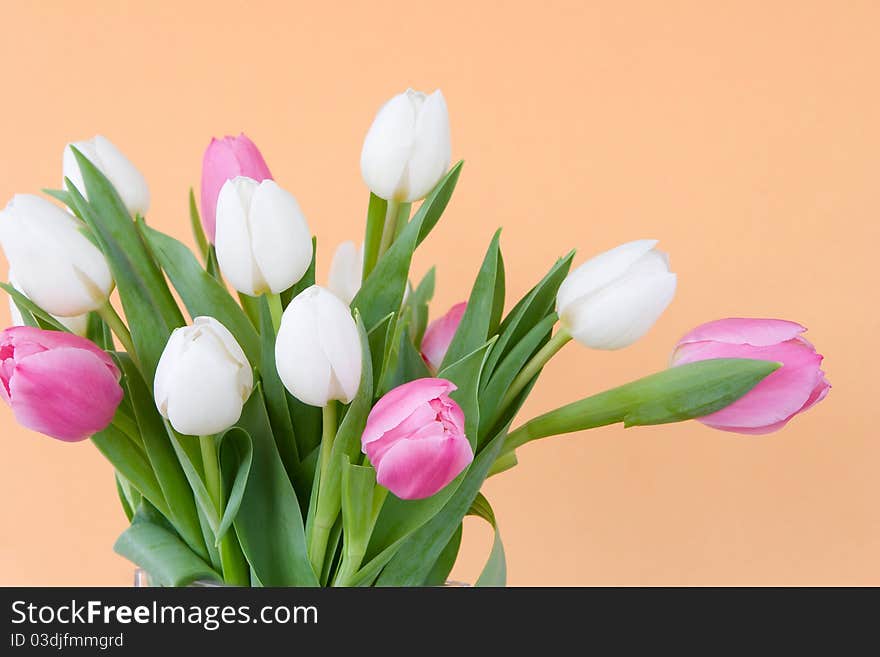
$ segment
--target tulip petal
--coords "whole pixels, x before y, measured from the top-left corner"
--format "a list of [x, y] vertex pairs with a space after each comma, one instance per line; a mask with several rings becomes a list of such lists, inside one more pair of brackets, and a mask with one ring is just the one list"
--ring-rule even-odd
[[570, 273], [563, 282], [557, 294], [557, 307], [560, 315], [566, 312], [570, 304], [593, 293], [624, 275], [635, 263], [657, 245], [658, 241], [644, 239], [626, 243], [593, 257]]
[[252, 253], [248, 217], [253, 197], [259, 185], [256, 180], [240, 176], [226, 182], [220, 191], [217, 201], [215, 246], [219, 265], [224, 275], [236, 290], [252, 296], [268, 291], [267, 285]]
[[342, 300], [346, 305], [350, 305], [360, 288], [362, 280], [364, 253], [363, 245], [359, 249], [352, 240], [340, 243], [334, 253], [331, 263], [328, 278], [328, 288]]
[[91, 351], [78, 348], [61, 347], [31, 355], [17, 362], [10, 384], [11, 405], [18, 422], [29, 428], [65, 441], [77, 441], [85, 439], [109, 426], [124, 392], [104, 361]]
[[330, 397], [348, 403], [353, 400], [359, 388], [362, 370], [362, 358], [359, 335], [349, 307], [333, 294], [319, 288], [320, 292], [317, 296], [318, 335], [322, 351], [329, 362], [331, 371], [330, 386]]
[[196, 338], [187, 342], [177, 361], [172, 363], [168, 379], [167, 418], [177, 432], [188, 435], [208, 435], [218, 433], [232, 426], [240, 417], [243, 405], [238, 363], [226, 358], [218, 358], [218, 349], [226, 349], [221, 340], [212, 332], [204, 331]]
[[120, 373], [111, 356], [88, 339], [61, 331], [44, 330], [35, 327], [23, 326], [9, 327], [3, 332], [2, 345], [11, 345], [15, 351], [16, 358], [20, 359], [29, 353], [36, 353], [40, 351], [64, 348], [80, 349], [90, 352], [99, 359], [116, 379], [120, 378]]
[[291, 287], [301, 279], [311, 264], [313, 247], [311, 235], [304, 216], [295, 197], [271, 180], [264, 180], [255, 191], [248, 214], [250, 233], [250, 247], [256, 264], [271, 293], [277, 294]]
[[[412, 414], [414, 410], [443, 395], [447, 395], [457, 389], [453, 383], [447, 380], [438, 378], [421, 378], [398, 386], [387, 393], [375, 404], [369, 415], [362, 437], [362, 446], [366, 445], [381, 438], [384, 434], [398, 426]], [[461, 425], [465, 424], [462, 417]]]
[[432, 321], [427, 328], [424, 334], [421, 345], [421, 352], [424, 359], [435, 372], [439, 369], [453, 339], [467, 306], [467, 301], [456, 304], [443, 316]]
[[105, 137], [99, 135], [94, 138], [97, 161], [89, 158], [106, 176], [120, 195], [130, 214], [135, 215], [145, 216], [149, 208], [150, 202], [150, 193], [144, 176], [124, 154], [111, 142]]
[[401, 186], [405, 186], [404, 176], [415, 138], [415, 112], [412, 104], [405, 93], [393, 97], [379, 110], [365, 138], [361, 155], [361, 170], [364, 181], [374, 194], [382, 198], [391, 199], [400, 196]]
[[574, 339], [591, 348], [612, 350], [628, 346], [643, 336], [654, 324], [673, 299], [677, 281], [676, 275], [671, 273], [656, 274], [640, 274], [628, 275], [609, 284], [593, 294], [568, 306], [562, 320]]
[[385, 453], [377, 468], [377, 482], [388, 489], [400, 498], [409, 500], [426, 498], [436, 493], [456, 478], [473, 461], [473, 452], [467, 440], [460, 436], [447, 437], [442, 432], [434, 436], [410, 440], [400, 440]]
[[441, 178], [448, 168], [451, 160], [451, 141], [448, 111], [445, 99], [441, 91], [437, 90], [425, 99], [417, 116], [414, 133], [414, 139], [410, 158], [407, 164], [406, 178], [408, 185], [405, 200], [410, 203], [426, 196]]
[[323, 406], [328, 402], [331, 385], [331, 365], [323, 351], [317, 315], [312, 312], [312, 297], [317, 296], [316, 285], [299, 294], [290, 302], [285, 310], [276, 340], [275, 353], [278, 373], [285, 387], [300, 401], [315, 406]]
[[795, 322], [777, 319], [727, 318], [705, 323], [693, 329], [679, 340], [678, 345], [707, 341], [714, 341], [735, 344], [746, 344], [754, 346], [767, 346], [787, 341], [799, 336], [806, 328]]
[[66, 317], [80, 315], [100, 307], [106, 300], [113, 288], [113, 279], [106, 261], [100, 250], [80, 232], [82, 223], [46, 199], [32, 195], [16, 195], [0, 214], [0, 240], [24, 294], [51, 314]]
[[712, 358], [749, 358], [781, 362], [783, 366], [768, 376], [743, 397], [732, 404], [701, 419], [708, 424], [728, 427], [759, 428], [785, 421], [804, 407], [816, 387], [817, 375], [822, 357], [794, 339], [781, 344], [759, 347], [712, 342], [684, 344], [676, 358], [676, 365]]

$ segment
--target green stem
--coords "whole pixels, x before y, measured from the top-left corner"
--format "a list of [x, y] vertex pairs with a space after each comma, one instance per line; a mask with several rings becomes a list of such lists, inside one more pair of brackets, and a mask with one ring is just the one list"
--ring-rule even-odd
[[124, 348], [140, 370], [140, 367], [135, 349], [133, 344], [132, 337], [124, 322], [113, 307], [108, 300], [97, 310], [98, 313], [121, 342]]
[[280, 326], [283, 313], [282, 304], [280, 294], [266, 293], [266, 299], [267, 299], [275, 333], [277, 334]]
[[395, 235], [399, 212], [401, 205], [399, 201], [393, 200], [388, 200], [387, 205], [386, 214], [377, 257], [377, 262], [387, 250], [388, 250], [393, 242]]
[[555, 354], [572, 338], [564, 328], [560, 327], [556, 334], [538, 351], [513, 380], [498, 407], [499, 413], [503, 413], [532, 379]]
[[[249, 568], [232, 529], [228, 529], [220, 541], [219, 548], [224, 579], [226, 583], [235, 586], [250, 586]], [[220, 471], [215, 437], [211, 435], [199, 436], [206, 487], [217, 512], [218, 517], [222, 518], [224, 509], [223, 489]]]
[[326, 485], [333, 445], [337, 431], [336, 402], [332, 400], [321, 410], [323, 420], [318, 489], [318, 495], [309, 549], [309, 557], [315, 572], [320, 574], [323, 570], [323, 564], [330, 532], [335, 521], [338, 510], [338, 504], [332, 504], [328, 498]]

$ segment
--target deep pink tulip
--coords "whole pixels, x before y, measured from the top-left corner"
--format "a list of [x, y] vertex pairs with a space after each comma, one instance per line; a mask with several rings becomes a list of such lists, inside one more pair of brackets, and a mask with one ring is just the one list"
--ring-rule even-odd
[[465, 433], [465, 418], [462, 409], [448, 395], [457, 388], [451, 381], [435, 378], [423, 378], [398, 386], [382, 397], [370, 412], [362, 438], [362, 448], [377, 471], [377, 481], [402, 499], [419, 499], [431, 496], [446, 486], [470, 464], [474, 455]]
[[461, 302], [453, 306], [446, 314], [430, 323], [426, 330], [422, 340], [421, 347], [422, 357], [435, 373], [438, 370], [450, 345], [467, 306], [467, 302]]
[[238, 137], [226, 136], [221, 139], [212, 138], [204, 154], [201, 187], [201, 219], [206, 235], [210, 242], [214, 244], [216, 224], [216, 206], [220, 190], [227, 180], [240, 176], [251, 178], [258, 182], [273, 178], [268, 167], [256, 145], [242, 133]]
[[0, 394], [11, 407], [18, 422], [25, 427], [64, 441], [74, 442], [82, 440], [108, 427], [124, 394], [119, 382], [120, 372], [109, 355], [87, 339], [72, 334], [23, 326], [7, 328], [0, 335]]
[[673, 364], [677, 365], [714, 358], [748, 358], [781, 362], [783, 366], [764, 379], [748, 393], [732, 404], [698, 420], [716, 429], [747, 434], [763, 434], [778, 430], [797, 414], [805, 411], [825, 397], [831, 386], [820, 367], [823, 358], [807, 340], [800, 335], [807, 329], [795, 322], [773, 319], [728, 318], [707, 323], [692, 330], [679, 341], [673, 355]]

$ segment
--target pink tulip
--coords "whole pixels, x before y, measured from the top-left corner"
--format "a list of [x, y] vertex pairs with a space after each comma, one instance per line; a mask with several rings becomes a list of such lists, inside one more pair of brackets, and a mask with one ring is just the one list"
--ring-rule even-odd
[[465, 421], [463, 410], [448, 395], [457, 388], [448, 380], [424, 377], [399, 386], [382, 397], [370, 412], [362, 438], [362, 448], [377, 471], [377, 481], [402, 499], [419, 499], [431, 496], [446, 486], [473, 461], [473, 451], [464, 431]]
[[425, 361], [434, 372], [439, 369], [451, 343], [467, 306], [467, 301], [456, 304], [443, 316], [430, 323], [426, 330], [422, 340], [421, 347], [422, 356]]
[[67, 333], [24, 326], [7, 328], [0, 335], [0, 394], [11, 407], [18, 422], [28, 428], [61, 440], [72, 442], [83, 440], [108, 427], [124, 394], [119, 382], [120, 373], [109, 355], [87, 339]]
[[201, 191], [201, 219], [207, 237], [213, 245], [215, 239], [217, 202], [220, 191], [226, 181], [242, 175], [260, 182], [272, 178], [269, 168], [255, 144], [243, 133], [236, 137], [227, 136], [221, 139], [212, 138], [211, 142], [205, 152], [203, 160]]
[[800, 335], [806, 328], [791, 321], [772, 319], [729, 318], [706, 323], [692, 330], [679, 341], [673, 355], [673, 364], [677, 365], [714, 358], [747, 358], [781, 362], [783, 366], [764, 379], [747, 394], [732, 404], [698, 420], [716, 429], [747, 434], [764, 434], [778, 430], [797, 414], [805, 411], [825, 397], [831, 387], [820, 367], [823, 357], [817, 353], [812, 344]]

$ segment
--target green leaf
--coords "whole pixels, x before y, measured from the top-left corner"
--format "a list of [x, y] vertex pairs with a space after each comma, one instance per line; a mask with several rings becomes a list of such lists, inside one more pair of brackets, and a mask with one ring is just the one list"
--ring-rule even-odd
[[116, 360], [124, 374], [129, 393], [127, 397], [131, 401], [146, 453], [168, 506], [170, 512], [169, 519], [190, 547], [203, 558], [207, 558], [206, 548], [203, 543], [201, 529], [190, 483], [168, 437], [165, 422], [157, 410], [151, 392], [144, 381], [139, 371], [127, 354], [117, 354]]
[[10, 295], [21, 313], [24, 320], [29, 316], [34, 319], [35, 324], [27, 324], [30, 326], [37, 326], [59, 331], [68, 332], [70, 331], [54, 317], [45, 311], [23, 294], [17, 290], [9, 282], [0, 282], [0, 287]]
[[237, 515], [233, 523], [243, 551], [259, 581], [266, 586], [318, 586], [318, 580], [309, 561], [300, 506], [277, 450], [260, 388], [258, 384], [245, 406], [238, 425], [250, 435], [253, 445], [253, 458], [250, 472]]
[[513, 308], [498, 328], [499, 339], [486, 364], [486, 376], [483, 382], [484, 386], [488, 384], [496, 366], [533, 328], [537, 324], [553, 311], [558, 290], [569, 271], [575, 252], [572, 251], [563, 258], [559, 259], [541, 281], [530, 290]]
[[511, 469], [517, 465], [518, 461], [515, 451], [509, 451], [511, 452], [502, 453], [492, 466], [487, 476], [488, 478]]
[[529, 441], [548, 436], [583, 430], [620, 422], [626, 426], [649, 425], [677, 422], [704, 416], [726, 407], [744, 395], [767, 376], [780, 367], [779, 363], [761, 360], [741, 359], [711, 359], [674, 367], [627, 384], [567, 405], [533, 419], [510, 434], [505, 451]]
[[379, 197], [372, 193], [370, 193], [367, 216], [364, 246], [364, 273], [365, 277], [371, 273], [376, 265], [387, 208], [387, 201]]
[[189, 195], [189, 209], [191, 229], [197, 246], [203, 262], [207, 263], [209, 248], [209, 244], [202, 226], [193, 188], [190, 186]]
[[342, 470], [341, 501], [343, 535], [344, 539], [343, 550], [346, 558], [358, 561], [363, 558], [373, 527], [373, 499], [376, 482], [376, 471], [370, 466], [352, 465], [346, 457], [342, 456], [339, 462]]
[[369, 348], [371, 355], [371, 364], [374, 377], [373, 385], [373, 389], [376, 390], [380, 387], [380, 378], [383, 372], [386, 352], [390, 346], [392, 339], [394, 329], [396, 325], [395, 318], [397, 313], [390, 313], [378, 322], [368, 333]]
[[[491, 375], [488, 382], [482, 385], [482, 391], [480, 395], [480, 427], [479, 434], [480, 438], [488, 435], [493, 427], [500, 419], [498, 406], [515, 378], [535, 353], [539, 349], [546, 343], [557, 320], [556, 313], [551, 313], [538, 323], [513, 347]], [[493, 350], [493, 354], [498, 347], [497, 342]]]
[[503, 545], [493, 509], [485, 497], [479, 492], [467, 514], [479, 517], [487, 521], [492, 527], [494, 531], [494, 538], [490, 556], [476, 583], [476, 587], [504, 587], [506, 583], [506, 559]]
[[287, 393], [278, 374], [275, 359], [275, 340], [276, 336], [267, 297], [263, 295], [260, 299], [260, 334], [262, 342], [261, 352], [262, 356], [260, 371], [267, 411], [278, 451], [286, 470], [291, 477], [299, 462], [299, 454], [293, 425], [287, 400]]
[[86, 337], [100, 347], [106, 351], [114, 351], [113, 338], [109, 328], [97, 312], [90, 312], [88, 318]]
[[413, 318], [410, 332], [412, 336], [413, 345], [420, 346], [428, 321], [429, 303], [433, 297], [435, 289], [436, 271], [435, 267], [432, 267], [412, 293], [407, 300], [407, 305], [413, 309]]
[[477, 456], [466, 472], [460, 484], [453, 493], [445, 502], [442, 509], [407, 537], [401, 546], [396, 546], [392, 557], [381, 572], [377, 585], [384, 586], [418, 586], [426, 580], [438, 558], [458, 528], [480, 489], [489, 469], [494, 462], [502, 446], [506, 430], [506, 426]]
[[141, 228], [159, 262], [179, 294], [191, 317], [206, 316], [214, 317], [231, 332], [247, 356], [252, 366], [257, 367], [260, 363], [260, 338], [253, 325], [225, 288], [199, 265], [195, 257], [187, 247], [175, 239], [141, 223]]
[[67, 180], [68, 191], [75, 208], [96, 237], [107, 260], [117, 286], [139, 360], [148, 379], [152, 380], [158, 360], [173, 329], [185, 323], [161, 272], [148, 251], [117, 192], [107, 178], [76, 149], [72, 148], [83, 177], [89, 201]]
[[[441, 365], [441, 370], [470, 353], [484, 343], [491, 335], [490, 330], [494, 330], [493, 323], [497, 325], [496, 316], [500, 317], [500, 308], [503, 308], [504, 298], [504, 276], [499, 247], [500, 229], [493, 237], [469, 297], [467, 306]], [[496, 298], [500, 294], [500, 301]]]
[[176, 535], [159, 525], [146, 521], [136, 521], [118, 538], [114, 546], [114, 551], [144, 569], [150, 575], [150, 581], [160, 586], [185, 586], [197, 580], [210, 579], [221, 582], [223, 578], [206, 563], [189, 549]]
[[441, 586], [446, 582], [458, 556], [462, 539], [463, 529], [463, 525], [459, 523], [459, 526], [439, 556], [423, 584], [430, 587]]
[[464, 412], [466, 433], [472, 448], [476, 451], [478, 443], [480, 416], [479, 397], [479, 387], [481, 374], [487, 357], [497, 337], [492, 339], [458, 361], [446, 366], [438, 372], [438, 377], [451, 381], [459, 388], [449, 395], [459, 404]]
[[224, 433], [220, 441], [221, 472], [224, 480], [224, 497], [226, 501], [225, 509], [218, 528], [215, 541], [217, 545], [232, 525], [238, 513], [249, 476], [253, 458], [253, 447], [251, 439], [247, 432], [239, 427], [234, 427]]
[[118, 472], [163, 514], [167, 517], [171, 517], [171, 513], [155, 474], [145, 454], [119, 429], [112, 424], [104, 430], [93, 435], [91, 439], [93, 443]]
[[350, 306], [359, 310], [369, 330], [391, 312], [396, 312], [400, 309], [407, 283], [413, 252], [438, 221], [450, 198], [459, 177], [462, 162], [458, 162], [438, 183], [422, 204], [402, 233], [377, 263], [365, 280]]
[[118, 496], [125, 514], [130, 523], [133, 518], [135, 509], [140, 501], [141, 496], [118, 472], [114, 472]]

